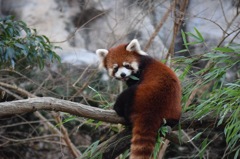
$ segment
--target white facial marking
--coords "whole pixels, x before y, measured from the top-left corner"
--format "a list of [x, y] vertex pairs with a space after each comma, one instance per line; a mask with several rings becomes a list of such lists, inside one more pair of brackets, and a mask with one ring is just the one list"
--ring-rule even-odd
[[132, 70], [130, 70], [124, 67], [122, 67], [118, 68], [118, 69], [114, 76], [117, 78], [122, 79], [123, 79], [131, 75], [132, 74]]
[[113, 76], [113, 69], [111, 68], [109, 68], [108, 71], [109, 76]]
[[139, 67], [137, 62], [135, 61], [131, 63], [131, 67], [133, 68], [133, 72], [136, 73], [137, 72], [139, 68], [137, 67]]
[[134, 51], [141, 55], [147, 56], [148, 54], [142, 50], [141, 49], [140, 45], [137, 39], [133, 39], [128, 45], [126, 48], [126, 50], [132, 52], [130, 51]]
[[118, 67], [118, 64], [113, 64], [113, 67], [114, 69]]
[[113, 78], [114, 74], [113, 76], [114, 72], [113, 74], [115, 68], [116, 69], [118, 66], [118, 64], [113, 64], [113, 67], [108, 69], [108, 73], [110, 77], [111, 75]]

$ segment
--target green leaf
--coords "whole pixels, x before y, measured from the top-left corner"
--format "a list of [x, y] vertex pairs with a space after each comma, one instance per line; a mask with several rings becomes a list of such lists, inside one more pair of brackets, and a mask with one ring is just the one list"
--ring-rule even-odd
[[39, 68], [42, 70], [44, 67], [44, 60], [40, 58], [37, 58]]
[[197, 40], [201, 40], [199, 37], [190, 32], [186, 32], [187, 35], [191, 37], [192, 37]]
[[84, 152], [82, 156], [94, 158], [93, 156], [94, 154], [97, 155], [97, 152], [95, 152], [97, 147], [99, 144], [99, 140], [96, 141], [89, 146], [88, 147]]
[[188, 52], [188, 50], [186, 49], [181, 50], [174, 53], [179, 53]]
[[214, 48], [213, 50], [222, 52], [227, 53], [231, 52], [235, 52], [236, 51], [232, 49], [227, 47], [216, 47], [218, 48]]
[[234, 159], [238, 159], [239, 155], [240, 149], [238, 149], [234, 156]]
[[44, 34], [43, 37], [47, 42], [48, 43], [50, 44], [50, 41]]
[[101, 126], [103, 122], [102, 121], [98, 121], [96, 125], [95, 124], [95, 129], [96, 129], [100, 126]]
[[77, 118], [75, 117], [77, 116], [71, 116], [65, 119], [64, 120], [62, 123], [63, 124], [71, 121]]
[[5, 57], [6, 55], [6, 60], [11, 59], [15, 57], [14, 53], [15, 53], [14, 49], [10, 47], [7, 47], [6, 49], [6, 53]]
[[195, 139], [197, 139], [201, 136], [203, 132], [200, 132], [197, 134], [188, 141], [186, 142], [191, 142]]
[[190, 64], [186, 66], [183, 72], [179, 77], [179, 79], [183, 80], [189, 72], [192, 67], [192, 65]]
[[197, 156], [200, 156], [198, 157], [203, 158], [203, 156], [205, 152], [207, 147], [210, 143], [210, 141], [209, 143], [207, 137], [206, 140], [205, 138], [203, 142], [202, 142], [200, 151]]
[[202, 43], [202, 41], [193, 41], [195, 42], [191, 42], [184, 44], [187, 45], [193, 45]]
[[11, 65], [14, 70], [15, 67], [15, 62], [12, 58], [11, 60]]
[[188, 51], [189, 49], [187, 45], [187, 41], [186, 36], [183, 30], [181, 30], [181, 32], [184, 44], [187, 49]]
[[197, 29], [197, 28], [194, 27], [194, 29], [198, 36], [201, 41], [204, 41], [204, 39], [202, 35]]
[[137, 77], [132, 75], [130, 76], [129, 77], [133, 80], [141, 80]]
[[26, 50], [26, 46], [23, 45], [19, 43], [14, 43], [15, 46], [21, 49]]

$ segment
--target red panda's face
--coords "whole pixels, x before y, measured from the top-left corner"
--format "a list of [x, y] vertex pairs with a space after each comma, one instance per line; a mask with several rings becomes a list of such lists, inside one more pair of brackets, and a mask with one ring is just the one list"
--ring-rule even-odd
[[107, 69], [109, 76], [113, 77], [120, 80], [127, 80], [132, 74], [137, 73], [139, 65], [137, 60], [136, 59], [133, 61], [128, 61], [130, 62], [124, 61], [122, 62], [112, 61], [108, 63], [107, 61], [106, 65], [107, 64], [106, 70]]
[[114, 48], [112, 48], [108, 50], [102, 49], [98, 49], [96, 52], [99, 57], [101, 61], [101, 65], [107, 70], [109, 76], [113, 77], [120, 80], [125, 80], [129, 79], [130, 76], [138, 71], [139, 67], [140, 56], [147, 55], [144, 51], [142, 51], [138, 42], [135, 38], [129, 44], [125, 45], [120, 45]]

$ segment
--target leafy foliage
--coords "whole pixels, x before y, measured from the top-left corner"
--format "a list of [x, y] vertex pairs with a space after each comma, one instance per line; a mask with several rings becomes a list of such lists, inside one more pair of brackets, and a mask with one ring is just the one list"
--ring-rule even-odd
[[[194, 118], [199, 120], [203, 118], [210, 113], [216, 120], [216, 126], [223, 124], [225, 125], [224, 132], [223, 132], [225, 136], [227, 145], [225, 152], [225, 155], [235, 153], [235, 159], [238, 155], [240, 150], [240, 114], [240, 78], [239, 80], [240, 72], [238, 68], [235, 74], [235, 78], [231, 79], [227, 79], [227, 73], [233, 69], [239, 67], [240, 61], [240, 53], [239, 55], [240, 44], [229, 44], [223, 47], [207, 48], [206, 52], [199, 56], [185, 57], [179, 57], [177, 60], [184, 68], [182, 73], [180, 77], [184, 84], [183, 97], [183, 101], [185, 105], [186, 105], [193, 92], [197, 92], [194, 101], [189, 106], [185, 107], [185, 111], [191, 110], [195, 112]], [[182, 35], [185, 47], [187, 48], [181, 52], [187, 51], [190, 52], [189, 47], [190, 46], [201, 43], [205, 43], [204, 39], [200, 32], [195, 28], [195, 33], [183, 32], [182, 30]], [[197, 156], [202, 158], [204, 153], [206, 149], [213, 140], [206, 138], [202, 143], [201, 150]], [[207, 63], [205, 67], [195, 71], [193, 71], [194, 64], [199, 61], [206, 61]], [[188, 42], [188, 38], [193, 39], [193, 42]], [[228, 117], [227, 121], [223, 119]], [[196, 91], [201, 89], [203, 91]], [[190, 79], [186, 77], [192, 77]], [[207, 89], [203, 88], [207, 86]]]
[[14, 68], [16, 64], [16, 61], [26, 59], [28, 63], [32, 64], [33, 66], [36, 62], [42, 70], [45, 64], [45, 60], [47, 59], [60, 61], [60, 57], [52, 50], [59, 47], [54, 47], [46, 36], [42, 35], [38, 35], [36, 29], [31, 29], [22, 21], [16, 21], [13, 16], [9, 16], [4, 18], [0, 19], [0, 40], [1, 38], [0, 45], [0, 68], [9, 67], [10, 67]]

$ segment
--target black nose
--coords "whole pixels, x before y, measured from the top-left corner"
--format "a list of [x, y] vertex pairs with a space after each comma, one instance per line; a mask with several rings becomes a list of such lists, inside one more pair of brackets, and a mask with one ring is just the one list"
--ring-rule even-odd
[[125, 73], [121, 73], [120, 75], [122, 78], [126, 77], [126, 74]]

